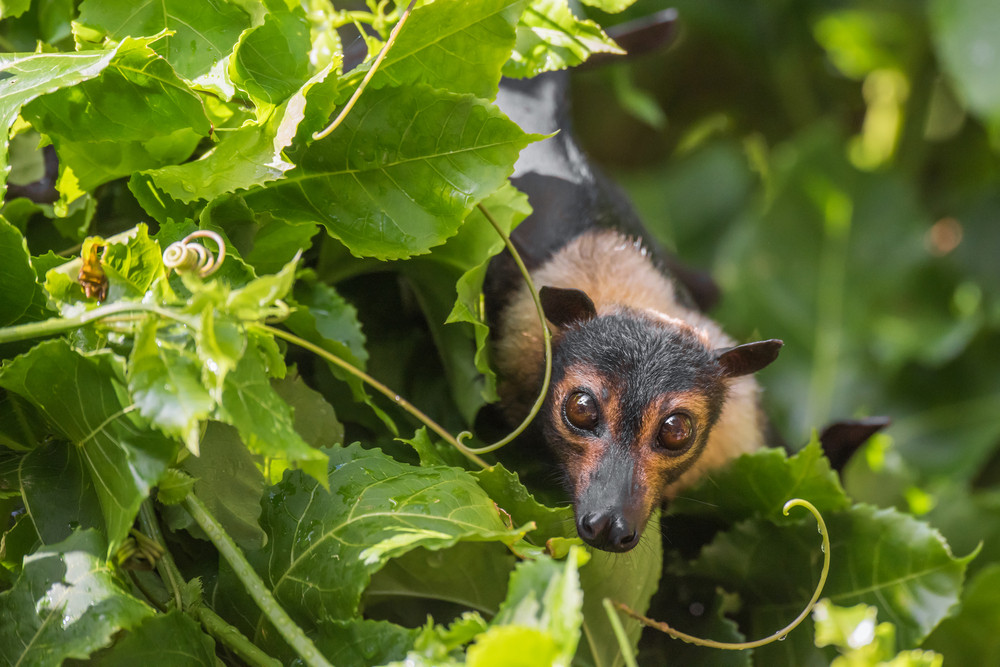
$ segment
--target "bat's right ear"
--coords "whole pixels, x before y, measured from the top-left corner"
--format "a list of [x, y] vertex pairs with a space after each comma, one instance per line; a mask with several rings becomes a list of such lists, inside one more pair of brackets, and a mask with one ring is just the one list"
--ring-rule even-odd
[[546, 318], [557, 327], [562, 328], [571, 324], [584, 322], [596, 317], [596, 308], [593, 302], [586, 293], [578, 289], [543, 286], [539, 292], [540, 299]]

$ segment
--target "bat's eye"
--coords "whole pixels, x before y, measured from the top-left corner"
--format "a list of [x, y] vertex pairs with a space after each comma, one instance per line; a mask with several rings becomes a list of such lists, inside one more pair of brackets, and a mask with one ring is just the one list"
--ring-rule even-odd
[[569, 424], [581, 430], [591, 431], [595, 429], [599, 422], [599, 416], [596, 401], [588, 392], [578, 391], [570, 394], [564, 405], [564, 415]]
[[694, 425], [690, 416], [683, 413], [673, 413], [665, 418], [657, 435], [657, 445], [662, 448], [672, 453], [679, 453], [687, 449], [692, 444], [694, 433]]

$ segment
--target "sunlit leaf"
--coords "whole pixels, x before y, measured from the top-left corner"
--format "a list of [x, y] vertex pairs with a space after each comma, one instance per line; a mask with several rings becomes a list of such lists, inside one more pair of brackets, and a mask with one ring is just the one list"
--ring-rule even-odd
[[575, 17], [565, 0], [532, 0], [523, 13], [517, 28], [517, 37], [515, 49], [502, 71], [505, 76], [516, 78], [527, 78], [544, 72], [564, 69], [581, 63], [594, 53], [625, 53], [603, 31], [596, 23], [587, 19], [582, 20]]
[[335, 133], [309, 146], [300, 157], [299, 166], [287, 174], [285, 179], [245, 195], [249, 207], [292, 222], [320, 222], [356, 254], [390, 260], [424, 253], [453, 235], [476, 203], [501, 185], [511, 172], [518, 153], [531, 139], [493, 107], [475, 98], [417, 86], [401, 89], [369, 90]]
[[0, 593], [0, 616], [6, 620], [0, 626], [0, 657], [6, 664], [55, 664], [71, 658], [85, 660], [95, 651], [111, 643], [113, 636], [120, 631], [138, 626], [144, 619], [153, 615], [153, 609], [140, 602], [121, 588], [105, 559], [106, 545], [96, 531], [88, 531], [75, 534], [61, 543], [44, 548], [26, 557], [23, 571], [11, 590]]
[[109, 353], [85, 357], [72, 350], [62, 339], [40, 343], [28, 353], [5, 365], [0, 372], [0, 386], [19, 394], [37, 407], [55, 431], [78, 448], [97, 494], [111, 548], [116, 548], [131, 527], [139, 506], [177, 452], [178, 443], [150, 430], [134, 414], [138, 406], [128, 401], [119, 363]]
[[185, 0], [134, 3], [129, 0], [85, 0], [80, 6], [80, 23], [101, 30], [118, 41], [130, 37], [151, 36], [168, 29], [171, 33], [158, 42], [154, 48], [183, 76], [192, 80], [205, 73], [231, 52], [242, 31], [250, 26], [250, 18], [238, 4], [215, 0], [192, 3]]

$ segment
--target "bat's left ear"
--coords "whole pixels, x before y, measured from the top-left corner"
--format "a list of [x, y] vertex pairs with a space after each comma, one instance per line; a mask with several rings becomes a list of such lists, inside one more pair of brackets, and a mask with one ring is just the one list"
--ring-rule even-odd
[[584, 291], [577, 289], [544, 286], [538, 291], [543, 310], [547, 319], [557, 327], [562, 328], [570, 324], [584, 322], [596, 317], [596, 308], [592, 300]]
[[716, 359], [723, 377], [729, 378], [747, 375], [759, 371], [774, 361], [783, 345], [783, 341], [776, 339], [748, 343], [730, 348], [722, 348], [715, 351]]

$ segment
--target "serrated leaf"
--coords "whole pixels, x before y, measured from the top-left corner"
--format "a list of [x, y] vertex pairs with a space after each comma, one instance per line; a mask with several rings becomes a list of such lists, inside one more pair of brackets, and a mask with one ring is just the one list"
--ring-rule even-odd
[[321, 621], [314, 640], [317, 647], [332, 664], [338, 667], [367, 667], [371, 665], [382, 665], [394, 660], [401, 660], [411, 646], [418, 631], [383, 621], [376, 621], [357, 619], [340, 621]]
[[19, 320], [29, 308], [34, 300], [38, 289], [25, 242], [19, 230], [0, 216], [0, 289], [3, 297], [0, 301], [0, 326], [6, 326]]
[[492, 502], [469, 475], [453, 468], [438, 467], [422, 468], [399, 463], [376, 450], [364, 450], [358, 445], [330, 449], [329, 494], [298, 472], [286, 475], [265, 500], [262, 525], [271, 539], [264, 550], [247, 555], [285, 609], [305, 627], [313, 627], [317, 618], [348, 619], [356, 614], [360, 597], [372, 573], [380, 569], [388, 560], [420, 547], [432, 550], [447, 548], [460, 540], [514, 542], [522, 531], [505, 527]]
[[245, 550], [260, 549], [268, 540], [260, 526], [261, 499], [268, 484], [235, 428], [212, 420], [208, 424], [201, 442], [200, 454], [196, 457], [188, 457], [183, 464], [183, 469], [193, 477], [195, 493], [234, 541]]
[[505, 545], [489, 542], [460, 542], [449, 548], [435, 551], [419, 548], [388, 561], [382, 569], [374, 573], [364, 594], [363, 605], [367, 613], [377, 613], [378, 608], [392, 609], [400, 600], [418, 598], [430, 600], [442, 600], [489, 615], [495, 614], [506, 595], [508, 577], [515, 564], [515, 557]]
[[[306, 109], [310, 91], [329, 76], [332, 68], [328, 66], [308, 80], [303, 86], [259, 123], [250, 123], [232, 131], [224, 133], [218, 145], [195, 161], [177, 165], [171, 165], [144, 172], [169, 199], [187, 203], [199, 200], [212, 200], [223, 194], [251, 188], [280, 178], [295, 166], [283, 153], [292, 143], [300, 124], [306, 117]], [[143, 178], [135, 175], [134, 180]]]
[[0, 197], [6, 190], [6, 181], [9, 168], [7, 150], [9, 129], [19, 114], [22, 106], [42, 95], [97, 77], [116, 55], [117, 49], [111, 50], [59, 54], [11, 53], [0, 54], [0, 71], [10, 76], [0, 99], [0, 123], [4, 129], [2, 147], [0, 151]]
[[291, 408], [273, 389], [263, 361], [257, 349], [253, 347], [246, 351], [233, 371], [226, 375], [223, 387], [219, 413], [220, 420], [235, 427], [250, 451], [291, 466], [299, 467], [318, 480], [325, 481], [326, 457], [322, 452], [309, 446], [295, 430]]
[[618, 13], [623, 11], [634, 4], [636, 0], [580, 0], [586, 5], [597, 8], [606, 13]]
[[189, 157], [197, 143], [212, 130], [199, 98], [148, 45], [149, 40], [126, 38], [118, 48], [113, 59], [97, 78], [41, 97], [25, 106], [22, 113], [38, 130], [52, 139], [59, 155], [61, 180], [71, 171], [80, 191], [88, 191], [105, 182], [142, 170], [180, 162]]
[[240, 38], [230, 63], [230, 75], [233, 82], [252, 96], [270, 105], [277, 105], [298, 89], [309, 77], [309, 60], [305, 57], [311, 47], [309, 21], [301, 8], [297, 7], [291, 11], [284, 5], [276, 3], [265, 16], [262, 24], [244, 32]]
[[238, 319], [244, 321], [254, 321], [264, 319], [269, 309], [279, 300], [284, 298], [291, 292], [300, 255], [300, 251], [277, 273], [258, 277], [245, 285], [229, 293], [226, 298], [224, 307], [227, 312]]
[[129, 0], [86, 0], [80, 4], [79, 22], [89, 27], [101, 30], [117, 41], [130, 37], [155, 35], [167, 30], [171, 33], [157, 42], [155, 48], [181, 75], [190, 80], [208, 72], [217, 62], [229, 55], [243, 30], [250, 27], [250, 18], [237, 4], [218, 0], [206, 0], [192, 3], [185, 0], [164, 0], [160, 2], [143, 1], [138, 4]]
[[74, 529], [102, 528], [104, 523], [96, 488], [83, 458], [82, 450], [65, 441], [51, 441], [27, 453], [21, 460], [18, 471], [20, 486], [25, 507], [43, 544], [55, 544], [69, 537]]
[[469, 665], [494, 665], [511, 664], [514, 655], [522, 655], [522, 647], [516, 642], [506, 642], [501, 638], [513, 636], [503, 629], [536, 631], [523, 638], [535, 642], [540, 652], [536, 658], [546, 658], [544, 662], [521, 662], [532, 665], [569, 664], [575, 652], [581, 634], [583, 595], [580, 585], [579, 567], [587, 562], [587, 553], [580, 547], [573, 547], [564, 562], [545, 557], [520, 563], [515, 569], [510, 578], [507, 596], [487, 633], [479, 637], [467, 653]]
[[794, 456], [788, 457], [782, 448], [763, 449], [737, 458], [724, 468], [714, 472], [695, 487], [687, 490], [670, 504], [670, 514], [685, 514], [734, 522], [753, 517], [764, 517], [779, 523], [797, 522], [805, 515], [801, 509], [793, 509], [786, 518], [781, 511], [785, 503], [794, 498], [802, 498], [812, 503], [822, 513], [846, 509], [850, 502], [824, 454], [818, 441], [814, 439]]
[[957, 614], [944, 620], [923, 644], [924, 648], [935, 650], [947, 656], [946, 664], [969, 665], [988, 665], [1000, 662], [1000, 564], [992, 563], [981, 570], [968, 582]]
[[[293, 312], [284, 323], [291, 331], [360, 369], [364, 370], [368, 355], [365, 346], [366, 340], [357, 317], [357, 311], [331, 287], [317, 281], [307, 279], [298, 281], [294, 289]], [[366, 403], [392, 433], [397, 434], [396, 426], [390, 417], [373, 403], [362, 380], [332, 364], [328, 364], [331, 373], [349, 386], [354, 400]]]
[[530, 522], [536, 523], [536, 529], [529, 533], [528, 539], [537, 544], [542, 545], [551, 537], [572, 537], [576, 535], [572, 507], [568, 505], [554, 508], [545, 505], [536, 500], [521, 482], [517, 473], [507, 470], [503, 465], [498, 463], [483, 470], [473, 473], [479, 484], [498, 505], [511, 516], [515, 524], [520, 525]]
[[494, 107], [469, 95], [456, 95], [419, 85], [405, 88], [368, 90], [335, 133], [307, 147], [299, 157], [299, 166], [283, 180], [244, 195], [250, 208], [293, 222], [320, 222], [356, 255], [396, 260], [425, 252], [452, 236], [476, 203], [498, 188], [510, 174], [519, 151], [532, 140]]
[[206, 666], [216, 664], [215, 641], [187, 614], [177, 609], [164, 614], [158, 614], [145, 620], [116, 643], [111, 651], [101, 655], [99, 663], [102, 667], [131, 667], [144, 664], [160, 667], [189, 667], [193, 665]]
[[[395, 86], [422, 83], [459, 93], [470, 93], [490, 101], [496, 97], [501, 69], [514, 46], [516, 25], [523, 6], [523, 0], [440, 0], [416, 8], [400, 32], [395, 42], [369, 84], [374, 87]], [[352, 80], [360, 81], [361, 76], [369, 70], [370, 62], [351, 71]]]
[[[420, 256], [400, 266], [399, 271], [407, 276], [418, 295], [444, 366], [454, 401], [468, 424], [472, 423], [478, 410], [487, 402], [496, 400], [495, 375], [488, 361], [488, 348], [486, 340], [489, 329], [485, 323], [482, 302], [482, 285], [490, 259], [504, 248], [503, 240], [477, 207], [468, 217], [456, 235], [427, 255]], [[508, 183], [484, 200], [482, 204], [506, 234], [531, 212], [526, 197]], [[454, 323], [469, 323], [473, 327], [455, 326]], [[471, 358], [469, 353], [474, 344], [476, 353]], [[453, 284], [458, 296], [452, 300]]]
[[[902, 648], [917, 646], [957, 602], [969, 558], [955, 559], [940, 534], [928, 525], [895, 510], [858, 505], [849, 510], [825, 515], [831, 537], [831, 569], [823, 595], [840, 607], [863, 603], [879, 608], [879, 617], [895, 624]], [[717, 536], [691, 564], [689, 575], [705, 576], [741, 596], [752, 621], [749, 637], [765, 636], [792, 620], [808, 599], [818, 577], [822, 558], [820, 538], [811, 519], [799, 525], [778, 526], [764, 520], [748, 520]], [[807, 621], [779, 645], [770, 645], [756, 649], [758, 661], [788, 660], [791, 654], [794, 664], [807, 664], [813, 651], [811, 621]]]
[[[583, 637], [577, 655], [596, 665], [613, 667], [623, 663], [618, 642], [603, 605], [605, 597], [625, 604], [641, 613], [646, 610], [660, 582], [663, 568], [663, 547], [657, 531], [647, 531], [638, 545], [625, 556], [602, 551], [592, 551], [590, 560], [580, 568], [580, 583], [584, 593], [583, 607]], [[634, 651], [644, 627], [634, 619], [622, 617], [621, 622]], [[659, 520], [659, 512], [654, 512], [649, 521], [655, 525]], [[567, 520], [570, 530], [576, 523]], [[627, 559], [627, 567], [623, 567], [623, 559]]]
[[[162, 258], [162, 251], [158, 243], [149, 237], [147, 224], [139, 223], [136, 227], [133, 234], [122, 243], [109, 243], [101, 261], [103, 270], [107, 273], [109, 284], [108, 298], [115, 301], [122, 296], [143, 298], [154, 281], [164, 276], [164, 268]], [[120, 285], [121, 289], [115, 289]]]
[[0, 618], [6, 619], [0, 626], [0, 660], [6, 664], [33, 665], [59, 664], [69, 658], [85, 660], [95, 651], [109, 644], [118, 631], [135, 627], [144, 619], [153, 615], [154, 611], [121, 589], [105, 558], [106, 544], [94, 530], [75, 534], [59, 544], [46, 547], [25, 558], [24, 569], [11, 590], [0, 593]]
[[514, 78], [528, 78], [544, 72], [564, 69], [582, 63], [593, 53], [625, 53], [603, 31], [596, 23], [587, 19], [582, 20], [575, 17], [565, 0], [531, 0], [521, 17], [517, 30], [516, 45], [510, 59], [503, 68], [503, 75]]
[[177, 452], [178, 444], [149, 429], [133, 413], [137, 407], [128, 401], [119, 363], [110, 353], [84, 357], [73, 350], [64, 340], [54, 340], [39, 344], [28, 353], [4, 365], [0, 372], [0, 386], [24, 397], [40, 410], [56, 433], [70, 441], [82, 453], [87, 471], [97, 492], [111, 550], [116, 549], [128, 533], [139, 507]]
[[197, 357], [188, 350], [157, 340], [157, 332], [162, 322], [154, 316], [142, 324], [134, 340], [128, 374], [128, 385], [130, 393], [141, 414], [155, 427], [168, 436], [182, 440], [193, 453], [197, 454], [200, 422], [208, 418], [215, 406], [215, 401], [202, 383], [202, 369]]

